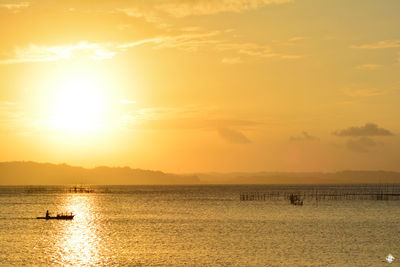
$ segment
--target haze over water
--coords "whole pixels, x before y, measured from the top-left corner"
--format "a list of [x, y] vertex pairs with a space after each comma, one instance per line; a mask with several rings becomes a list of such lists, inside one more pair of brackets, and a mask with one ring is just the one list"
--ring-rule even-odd
[[[327, 189], [327, 186], [242, 186], [129, 186], [93, 187], [94, 193], [70, 193], [67, 187], [36, 187], [0, 187], [0, 265], [55, 265], [107, 265], [156, 266], [296, 266], [379, 266], [388, 264], [385, 259], [390, 252], [395, 258], [400, 257], [400, 226], [398, 222], [400, 207], [397, 200], [382, 201], [372, 200], [319, 200], [306, 199], [303, 206], [290, 205], [288, 200], [283, 198], [269, 199], [265, 201], [240, 201], [240, 192], [307, 192]], [[36, 220], [36, 216], [43, 216], [47, 209], [51, 212], [71, 211], [77, 216], [71, 221], [47, 220]], [[365, 186], [360, 185], [351, 187], [361, 192], [378, 191], [375, 185]], [[329, 186], [330, 192], [341, 192], [347, 190], [348, 186]]]

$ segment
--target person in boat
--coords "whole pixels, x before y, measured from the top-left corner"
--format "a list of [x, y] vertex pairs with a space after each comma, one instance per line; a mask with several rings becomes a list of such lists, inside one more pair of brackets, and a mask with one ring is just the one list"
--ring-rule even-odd
[[46, 218], [49, 218], [50, 217], [49, 212], [47, 209], [46, 214]]
[[290, 196], [290, 201], [292, 205], [295, 201], [295, 197], [292, 193]]

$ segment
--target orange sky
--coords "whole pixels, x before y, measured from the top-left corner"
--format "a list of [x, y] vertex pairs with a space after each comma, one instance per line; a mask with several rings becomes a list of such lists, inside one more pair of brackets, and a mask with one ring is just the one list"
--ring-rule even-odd
[[96, 1], [96, 5], [87, 0], [25, 1], [0, 0], [0, 161], [28, 160], [71, 164], [89, 167], [98, 165], [127, 166], [172, 172], [237, 171], [330, 171], [346, 169], [380, 169], [400, 171], [399, 107], [400, 97], [400, 21], [398, 0], [347, 0], [325, 1], [299, 0], [202, 0]]

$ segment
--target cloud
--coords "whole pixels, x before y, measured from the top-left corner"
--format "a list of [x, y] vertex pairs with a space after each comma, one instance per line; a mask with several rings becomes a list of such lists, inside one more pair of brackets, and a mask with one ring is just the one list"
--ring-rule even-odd
[[400, 47], [400, 40], [384, 40], [382, 41], [381, 41], [374, 43], [359, 45], [355, 45], [351, 46], [352, 48], [363, 49], [377, 49], [392, 48], [396, 48]]
[[239, 13], [251, 10], [262, 8], [269, 5], [294, 2], [294, 0], [194, 0], [171, 0], [167, 1], [163, 0], [158, 0], [138, 1], [132, 0], [132, 1], [119, 2], [119, 7], [114, 8], [114, 12], [118, 12], [130, 17], [139, 18], [143, 19], [148, 22], [157, 24], [161, 28], [167, 28], [172, 25], [165, 23], [169, 18], [182, 18], [190, 16], [195, 16], [210, 15], [222, 13]]
[[137, 7], [127, 7], [125, 8], [117, 8], [116, 11], [119, 12], [120, 12], [128, 16], [138, 18], [144, 18], [149, 22], [153, 22], [158, 21], [157, 17], [154, 15], [151, 16], [148, 12], [144, 12]]
[[370, 151], [371, 149], [372, 148], [378, 145], [373, 139], [366, 137], [361, 137], [357, 139], [351, 139], [346, 142], [346, 145], [349, 150], [360, 153], [366, 153]]
[[176, 48], [189, 51], [195, 51], [199, 48], [208, 45], [214, 44], [219, 41], [210, 39], [208, 38], [218, 35], [219, 31], [210, 31], [212, 32], [193, 33], [183, 34], [172, 36], [161, 36], [124, 43], [91, 43], [84, 41], [70, 45], [48, 46], [31, 44], [26, 47], [17, 47], [14, 52], [6, 58], [0, 59], [0, 64], [7, 64], [31, 62], [46, 62], [69, 59], [80, 56], [86, 57], [97, 60], [109, 59], [116, 55], [117, 53], [126, 51], [128, 49], [148, 44], [151, 44], [154, 49], [169, 48]]
[[168, 48], [176, 48], [188, 51], [196, 51], [202, 47], [213, 47], [217, 44], [223, 42], [218, 39], [212, 39], [217, 36], [222, 32], [218, 31], [205, 31], [198, 33], [191, 33], [181, 34], [173, 36], [162, 36], [154, 39], [155, 46], [154, 47], [155, 49]]
[[[277, 52], [272, 46], [265, 44], [253, 43], [247, 42], [243, 43], [239, 42], [230, 42], [222, 39], [221, 35], [227, 32], [217, 31], [205, 31], [201, 32], [196, 32], [188, 33], [172, 36], [162, 36], [152, 39], [151, 42], [157, 44], [153, 47], [157, 49], [164, 48], [176, 48], [188, 51], [196, 51], [200, 48], [214, 49], [218, 51], [226, 51], [248, 56], [266, 58], [272, 58], [274, 57], [284, 59], [296, 59], [303, 58], [303, 55], [288, 54], [281, 52]], [[234, 59], [239, 57], [230, 57]]]
[[305, 37], [301, 36], [297, 36], [293, 37], [287, 40], [290, 42], [294, 42], [306, 39]]
[[373, 88], [346, 88], [344, 91], [345, 94], [351, 97], [372, 97], [380, 95], [383, 95], [387, 93], [387, 91], [379, 89]]
[[232, 42], [228, 41], [225, 35], [230, 33], [230, 30], [221, 31], [217, 30], [210, 31], [197, 27], [185, 27], [187, 28], [182, 28], [180, 33], [173, 35], [162, 35], [151, 38], [118, 45], [118, 49], [125, 49], [147, 44], [151, 46], [155, 49], [174, 48], [189, 51], [197, 51], [200, 49], [216, 50], [222, 52], [229, 52], [237, 55], [223, 58], [221, 62], [225, 64], [235, 64], [240, 63], [244, 60], [239, 55], [252, 57], [267, 58], [294, 59], [299, 59], [304, 57], [304, 55], [296, 54], [290, 54], [279, 51], [285, 45], [276, 41], [273, 46], [266, 44], [250, 42]]
[[247, 144], [252, 142], [242, 133], [238, 131], [227, 128], [222, 128], [217, 130], [220, 137], [229, 142], [233, 144]]
[[0, 101], [0, 133], [18, 133], [16, 134], [26, 133], [31, 130], [35, 129], [36, 121], [32, 114], [25, 111], [23, 106], [16, 102], [4, 101]]
[[305, 55], [288, 55], [282, 54], [281, 53], [280, 58], [285, 59], [300, 59], [305, 57]]
[[120, 44], [116, 47], [118, 48], [121, 49], [125, 50], [123, 49], [131, 48], [147, 44], [152, 43], [158, 43], [162, 42], [162, 38], [158, 37], [154, 38], [152, 38], [139, 40], [131, 42]]
[[0, 101], [0, 123], [3, 122], [20, 117], [20, 116], [22, 113], [22, 111], [18, 104], [16, 102], [4, 101]]
[[221, 52], [229, 52], [234, 55], [222, 59], [222, 63], [227, 64], [234, 64], [241, 63], [243, 59], [239, 55], [252, 57], [267, 58], [294, 59], [298, 59], [304, 57], [303, 55], [289, 54], [277, 51], [280, 48], [274, 48], [267, 44], [251, 43], [247, 42], [243, 43], [226, 41], [223, 35], [229, 33], [229, 30], [223, 31], [211, 31], [199, 29], [191, 30], [193, 31], [185, 31], [172, 35], [159, 35], [151, 38], [141, 39], [130, 42], [91, 43], [86, 41], [82, 41], [74, 44], [50, 46], [31, 44], [25, 47], [18, 47], [11, 53], [7, 54], [7, 57], [0, 59], [0, 64], [8, 64], [30, 62], [47, 62], [61, 60], [72, 59], [78, 57], [84, 57], [97, 60], [101, 60], [113, 58], [116, 54], [125, 52], [129, 49], [146, 45], [154, 49], [161, 49], [172, 48], [192, 52], [202, 49], [215, 50]]
[[262, 123], [256, 121], [243, 119], [234, 118], [231, 114], [223, 114], [224, 112], [215, 107], [195, 106], [188, 106], [184, 107], [170, 108], [165, 107], [155, 108], [149, 108], [134, 110], [125, 113], [123, 117], [124, 125], [129, 128], [155, 130], [170, 130], [174, 129], [181, 130], [217, 130], [223, 128], [233, 128], [250, 129], [258, 126]]
[[276, 51], [272, 46], [264, 44], [252, 43], [247, 42], [245, 43], [224, 42], [220, 42], [215, 44], [215, 49], [222, 51], [231, 51], [240, 54], [248, 56], [264, 58], [273, 58], [275, 57], [283, 59], [299, 59], [304, 57], [304, 55], [300, 55], [288, 54]]
[[140, 128], [154, 130], [169, 130], [173, 129], [186, 130], [213, 130], [218, 129], [221, 127], [225, 128], [230, 127], [244, 127], [251, 128], [255, 127], [261, 123], [253, 121], [247, 120], [240, 120], [227, 118], [223, 119], [214, 118], [212, 119], [204, 119], [200, 114], [196, 115], [196, 114], [184, 116], [177, 115], [176, 117], [170, 116], [163, 116], [152, 114], [141, 114], [133, 113], [132, 115], [131, 113], [132, 123]]
[[382, 67], [382, 65], [378, 64], [362, 64], [364, 65], [360, 65], [356, 67], [356, 69], [363, 70], [374, 70], [378, 69]]
[[335, 103], [338, 105], [353, 105], [359, 103], [359, 100], [345, 100], [347, 101], [341, 101]]
[[11, 64], [15, 63], [36, 62], [45, 62], [54, 61], [73, 58], [74, 56], [83, 55], [92, 59], [101, 60], [111, 58], [117, 53], [107, 48], [107, 45], [103, 45], [95, 43], [81, 42], [74, 45], [48, 46], [40, 46], [32, 44], [26, 47], [16, 49], [13, 56], [7, 59], [0, 60], [0, 64]]
[[221, 61], [222, 63], [227, 64], [232, 64], [230, 65], [242, 63], [242, 60], [238, 57], [232, 57], [230, 58], [223, 58]]
[[314, 136], [309, 135], [306, 131], [302, 132], [299, 136], [291, 136], [290, 139], [292, 141], [314, 141], [319, 140], [319, 138]]
[[344, 137], [359, 137], [378, 136], [391, 136], [394, 134], [393, 133], [386, 129], [378, 127], [378, 125], [371, 123], [367, 123], [363, 126], [359, 127], [350, 127], [342, 130], [336, 131], [333, 134], [337, 136]]
[[175, 17], [184, 17], [194, 15], [204, 15], [215, 14], [225, 12], [232, 12], [239, 13], [244, 11], [257, 9], [272, 4], [280, 4], [284, 3], [293, 2], [293, 0], [199, 0], [195, 1], [191, 0], [176, 0], [172, 1], [162, 1], [157, 5], [155, 7], [156, 9], [161, 10]]
[[30, 4], [29, 2], [9, 2], [11, 3], [6, 3], [0, 4], [0, 8], [4, 8], [8, 10], [13, 13], [17, 13], [20, 12], [21, 9], [27, 8], [31, 5]]

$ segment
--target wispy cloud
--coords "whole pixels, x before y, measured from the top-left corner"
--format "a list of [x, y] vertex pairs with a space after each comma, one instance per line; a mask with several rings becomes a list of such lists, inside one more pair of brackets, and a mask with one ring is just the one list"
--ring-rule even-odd
[[148, 22], [157, 24], [159, 26], [168, 28], [170, 25], [166, 22], [170, 18], [182, 18], [190, 16], [194, 16], [211, 15], [221, 13], [238, 13], [261, 8], [272, 5], [294, 2], [296, 0], [195, 0], [171, 0], [167, 1], [161, 0], [150, 0], [146, 1], [128, 1], [119, 3], [119, 7], [115, 8], [114, 11], [118, 12], [130, 17], [141, 18]]
[[359, 127], [355, 126], [340, 130], [334, 132], [333, 134], [337, 136], [344, 137], [362, 137], [383, 136], [392, 136], [393, 134], [392, 132], [386, 129], [380, 127], [376, 124], [372, 123], [367, 123], [363, 126]]
[[[34, 129], [35, 120], [24, 110], [22, 106], [15, 102], [5, 101], [0, 102], [0, 132], [11, 132], [19, 134], [23, 132], [26, 133], [27, 129], [30, 130]], [[25, 129], [21, 129], [22, 126]]]
[[27, 47], [19, 48], [15, 50], [13, 55], [6, 59], [0, 60], [0, 64], [8, 64], [30, 62], [42, 62], [55, 61], [65, 59], [70, 59], [79, 54], [93, 59], [100, 60], [111, 58], [115, 55], [116, 52], [112, 51], [105, 45], [96, 44], [96, 43], [81, 42], [73, 45], [51, 46], [41, 46], [32, 44]]
[[231, 51], [240, 54], [248, 56], [264, 58], [271, 58], [275, 57], [283, 59], [297, 59], [305, 57], [302, 55], [286, 54], [287, 53], [277, 52], [272, 46], [264, 44], [253, 43], [225, 42], [220, 42], [215, 45], [217, 50], [224, 51]]
[[160, 19], [156, 12], [153, 11], [155, 10], [142, 9], [144, 8], [140, 9], [139, 7], [128, 6], [130, 7], [121, 8], [117, 8], [116, 11], [124, 14], [130, 17], [140, 18], [144, 18], [147, 22], [155, 23], [159, 23], [160, 21]]
[[206, 31], [198, 33], [193, 33], [181, 34], [173, 36], [162, 36], [155, 39], [155, 44], [154, 48], [158, 49], [165, 48], [176, 48], [188, 51], [196, 51], [201, 48], [210, 47], [222, 42], [220, 39], [214, 38], [220, 34], [220, 31]]
[[351, 139], [346, 142], [346, 145], [349, 150], [360, 153], [366, 153], [370, 151], [371, 151], [372, 148], [377, 146], [379, 144], [372, 139], [367, 137], [361, 137], [357, 139]]
[[69, 45], [49, 46], [31, 44], [26, 47], [19, 47], [15, 49], [15, 51], [6, 58], [0, 59], [0, 64], [8, 64], [30, 62], [45, 62], [69, 59], [73, 58], [77, 56], [82, 56], [98, 60], [110, 59], [117, 53], [122, 52], [135, 47], [142, 46], [147, 44], [152, 46], [155, 49], [170, 48], [175, 48], [190, 51], [194, 51], [205, 46], [217, 43], [219, 41], [209, 38], [219, 34], [219, 31], [208, 31], [210, 32], [194, 33], [190, 33], [175, 35], [158, 36], [153, 38], [137, 40], [132, 42], [122, 43], [91, 43], [84, 41], [74, 44]]
[[307, 132], [303, 131], [300, 135], [296, 136], [291, 136], [290, 139], [292, 141], [314, 141], [319, 140], [319, 138], [308, 134]]
[[236, 130], [231, 129], [227, 128], [220, 128], [222, 129], [218, 129], [218, 132], [219, 136], [230, 143], [235, 144], [247, 144], [252, 142], [242, 133]]
[[161, 2], [155, 6], [156, 9], [161, 10], [175, 17], [184, 17], [194, 15], [204, 15], [215, 14], [225, 12], [233, 12], [237, 13], [242, 12], [248, 10], [252, 10], [264, 7], [264, 6], [272, 4], [280, 4], [284, 3], [293, 2], [293, 0], [199, 0], [195, 1], [189, 0], [173, 0], [175, 1]]
[[366, 44], [359, 45], [355, 45], [351, 46], [352, 48], [363, 49], [377, 49], [392, 48], [396, 48], [400, 47], [400, 40], [385, 40], [377, 42]]
[[277, 52], [278, 49], [266, 44], [231, 42], [225, 40], [222, 35], [230, 31], [210, 31], [197, 29], [173, 35], [162, 35], [151, 38], [136, 40], [131, 42], [119, 43], [91, 43], [84, 41], [75, 44], [52, 46], [39, 45], [31, 44], [26, 47], [18, 47], [11, 53], [6, 58], [0, 59], [0, 64], [8, 64], [28, 62], [44, 62], [71, 59], [82, 56], [98, 60], [110, 59], [117, 54], [133, 48], [146, 45], [154, 49], [163, 49], [170, 48], [184, 50], [190, 52], [197, 51], [201, 49], [216, 50], [222, 52], [229, 52], [233, 54], [232, 56], [223, 58], [221, 63], [232, 64], [242, 63], [243, 59], [238, 55], [244, 56], [264, 58], [297, 59], [302, 58], [303, 55], [288, 54], [283, 52]]
[[30, 4], [29, 2], [25, 2], [19, 1], [21, 2], [12, 2], [0, 3], [0, 8], [4, 8], [8, 10], [13, 13], [17, 13], [21, 11], [21, 9], [27, 8], [31, 5]]
[[20, 114], [21, 112], [20, 108], [18, 107], [17, 103], [13, 102], [5, 101], [1, 101], [0, 104], [0, 123], [3, 123], [10, 120], [16, 117], [16, 114]]
[[378, 64], [364, 64], [362, 65], [356, 66], [356, 69], [363, 70], [374, 70], [378, 69], [382, 67], [382, 65]]
[[131, 42], [121, 44], [117, 45], [116, 44], [116, 48], [122, 49], [126, 49], [135, 47], [147, 44], [151, 44], [154, 43], [156, 44], [162, 42], [162, 37], [156, 37], [154, 38], [144, 39]]
[[282, 59], [301, 59], [305, 57], [305, 55], [295, 55], [285, 54], [281, 54], [279, 57]]
[[346, 88], [345, 90], [344, 88], [344, 93], [348, 96], [357, 98], [358, 97], [372, 97], [380, 95], [383, 95], [387, 93], [387, 91], [385, 90], [373, 88]]
[[191, 129], [216, 130], [224, 128], [232, 128], [251, 129], [260, 125], [261, 123], [253, 120], [241, 119], [228, 114], [223, 115], [221, 111], [214, 107], [185, 106], [187, 107], [171, 108], [160, 107], [158, 108], [148, 108], [133, 110], [123, 116], [125, 125], [130, 125], [133, 127], [154, 130], [186, 129]]
[[224, 58], [220, 61], [225, 64], [229, 64], [233, 65], [234, 64], [238, 64], [244, 62], [240, 59], [242, 58], [236, 57], [232, 57], [228, 58]]
[[297, 36], [293, 37], [287, 40], [290, 42], [295, 42], [306, 39], [305, 37], [301, 36]]
[[163, 36], [151, 39], [156, 45], [153, 47], [158, 49], [163, 48], [176, 48], [188, 51], [196, 51], [201, 48], [214, 49], [218, 51], [227, 51], [248, 56], [264, 58], [270, 58], [275, 57], [283, 59], [298, 59], [304, 57], [303, 55], [287, 54], [288, 53], [279, 52], [271, 46], [266, 44], [243, 42], [245, 43], [227, 41], [220, 36], [226, 32], [218, 31], [203, 31], [201, 32], [194, 32], [171, 36]]

